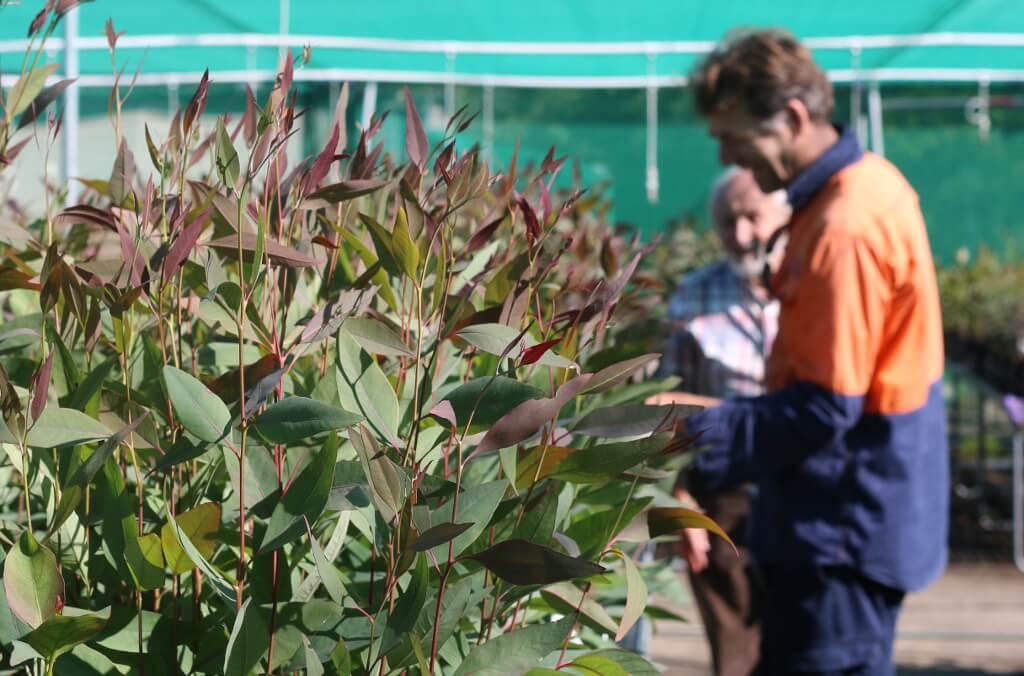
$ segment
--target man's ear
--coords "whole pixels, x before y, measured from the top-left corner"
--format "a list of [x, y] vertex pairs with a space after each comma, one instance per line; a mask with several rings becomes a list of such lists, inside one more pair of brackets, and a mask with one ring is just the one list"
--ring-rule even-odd
[[804, 103], [798, 99], [794, 98], [788, 100], [783, 111], [785, 123], [789, 129], [793, 137], [798, 137], [811, 126], [811, 117]]

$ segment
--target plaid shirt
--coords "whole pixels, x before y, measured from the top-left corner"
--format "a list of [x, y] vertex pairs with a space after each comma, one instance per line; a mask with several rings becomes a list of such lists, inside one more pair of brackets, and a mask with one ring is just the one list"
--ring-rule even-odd
[[697, 394], [722, 398], [756, 396], [762, 393], [766, 359], [777, 331], [779, 305], [777, 301], [762, 302], [755, 298], [745, 283], [724, 260], [687, 275], [680, 283], [669, 300], [668, 317], [671, 333], [658, 370], [660, 377], [677, 376], [682, 378], [681, 389]]

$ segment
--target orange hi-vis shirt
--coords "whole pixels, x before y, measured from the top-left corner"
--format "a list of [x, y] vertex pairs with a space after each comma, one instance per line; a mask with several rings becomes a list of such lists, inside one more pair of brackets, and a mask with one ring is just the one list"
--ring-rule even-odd
[[882, 584], [906, 591], [920, 589], [938, 577], [945, 565], [948, 525], [949, 465], [942, 391], [943, 351], [940, 309], [932, 257], [916, 193], [892, 163], [863, 151], [849, 132], [789, 188], [795, 206], [784, 260], [772, 280], [772, 290], [781, 300], [778, 333], [767, 364], [767, 395], [729, 400], [689, 419], [690, 432], [700, 432], [707, 447], [694, 461], [694, 477], [711, 491], [749, 480], [757, 484], [749, 542], [760, 564], [795, 569], [817, 566], [847, 566]]

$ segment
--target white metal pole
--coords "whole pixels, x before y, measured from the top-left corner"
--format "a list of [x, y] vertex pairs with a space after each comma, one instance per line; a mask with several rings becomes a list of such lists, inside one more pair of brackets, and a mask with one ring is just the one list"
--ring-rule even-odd
[[366, 84], [364, 91], [362, 110], [361, 124], [363, 129], [367, 129], [376, 110], [378, 87], [376, 81], [371, 81]]
[[[77, 204], [80, 194], [80, 185], [74, 180], [79, 174], [80, 100], [80, 85], [76, 81], [64, 91], [63, 136], [63, 179], [67, 188], [67, 205]], [[77, 7], [71, 9], [64, 18], [65, 38], [65, 52], [64, 75], [67, 79], [77, 79], [80, 74], [78, 47], [77, 43], [79, 19], [79, 11]]]
[[884, 157], [885, 153], [884, 142], [883, 115], [882, 102], [879, 82], [873, 81], [870, 87], [868, 101], [870, 125], [870, 129], [871, 149], [877, 154]]
[[454, 79], [456, 55], [454, 51], [450, 50], [446, 52], [446, 71], [447, 77], [444, 86], [444, 113], [446, 122], [451, 119], [455, 112], [455, 83]]
[[851, 70], [853, 77], [850, 93], [850, 121], [852, 129], [862, 144], [866, 143], [866, 129], [863, 123], [862, 102], [863, 87], [860, 68], [861, 64], [861, 49], [858, 45], [850, 48], [851, 62]]
[[[279, 35], [283, 37], [289, 35], [290, 13], [290, 0], [280, 0], [279, 7]], [[284, 44], [284, 39], [279, 49], [279, 63], [283, 63], [286, 51], [288, 47]]]
[[656, 56], [652, 51], [648, 56], [648, 75], [651, 81], [648, 85], [646, 93], [646, 172], [645, 183], [648, 202], [652, 204], [658, 203], [660, 186], [658, 163], [658, 88], [653, 80], [656, 74]]
[[486, 84], [483, 88], [483, 154], [485, 162], [489, 165], [493, 164], [494, 156], [494, 85]]

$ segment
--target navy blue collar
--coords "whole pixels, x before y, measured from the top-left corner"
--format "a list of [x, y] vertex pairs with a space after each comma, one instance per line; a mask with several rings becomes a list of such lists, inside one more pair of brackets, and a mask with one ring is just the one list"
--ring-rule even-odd
[[863, 150], [855, 134], [850, 130], [837, 125], [840, 138], [813, 163], [792, 181], [786, 190], [789, 203], [795, 213], [807, 205], [819, 190], [838, 172], [861, 159]]

